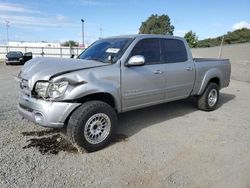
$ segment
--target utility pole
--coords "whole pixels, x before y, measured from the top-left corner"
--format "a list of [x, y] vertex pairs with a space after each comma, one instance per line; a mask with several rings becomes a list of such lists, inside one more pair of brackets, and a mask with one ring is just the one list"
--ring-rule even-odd
[[10, 22], [6, 20], [5, 23], [6, 21], [6, 36], [7, 46], [9, 43], [9, 26], [10, 28], [9, 24]]
[[84, 21], [85, 20], [81, 19], [82, 25], [82, 43], [83, 47], [85, 47], [84, 42]]

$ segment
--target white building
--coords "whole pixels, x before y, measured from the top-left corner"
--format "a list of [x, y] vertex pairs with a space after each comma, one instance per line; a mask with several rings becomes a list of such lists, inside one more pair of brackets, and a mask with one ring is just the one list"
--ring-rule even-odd
[[26, 42], [22, 41], [20, 42], [8, 42], [8, 46], [19, 47], [60, 47], [60, 43], [56, 43], [44, 42]]

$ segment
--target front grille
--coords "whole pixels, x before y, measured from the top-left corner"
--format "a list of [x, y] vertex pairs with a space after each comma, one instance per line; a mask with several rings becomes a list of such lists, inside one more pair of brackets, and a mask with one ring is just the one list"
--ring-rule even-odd
[[19, 59], [17, 58], [8, 58], [8, 61], [19, 61]]

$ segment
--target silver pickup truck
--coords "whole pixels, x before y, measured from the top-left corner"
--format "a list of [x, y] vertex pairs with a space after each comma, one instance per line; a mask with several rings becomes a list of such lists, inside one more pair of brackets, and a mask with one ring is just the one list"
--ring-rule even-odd
[[29, 61], [24, 65], [18, 76], [20, 84], [20, 96], [18, 109], [20, 114], [27, 119], [46, 127], [66, 127], [69, 138], [76, 146], [83, 148], [89, 151], [95, 151], [100, 149], [109, 143], [117, 123], [117, 114], [120, 113], [166, 102], [182, 99], [192, 96], [196, 96], [199, 110], [210, 111], [216, 109], [219, 98], [219, 90], [229, 85], [230, 79], [231, 67], [228, 59], [193, 59], [192, 55], [187, 43], [183, 38], [163, 35], [132, 35], [106, 38], [95, 42], [75, 59], [43, 58], [36, 58]]

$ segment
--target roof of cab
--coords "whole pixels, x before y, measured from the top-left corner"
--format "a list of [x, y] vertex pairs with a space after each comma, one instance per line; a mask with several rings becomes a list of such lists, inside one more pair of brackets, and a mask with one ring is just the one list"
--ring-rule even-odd
[[105, 38], [105, 39], [114, 38], [136, 38], [140, 39], [145, 38], [167, 38], [180, 39], [184, 39], [181, 37], [169, 35], [165, 35], [153, 34], [135, 34], [133, 35], [126, 35], [114, 36]]

